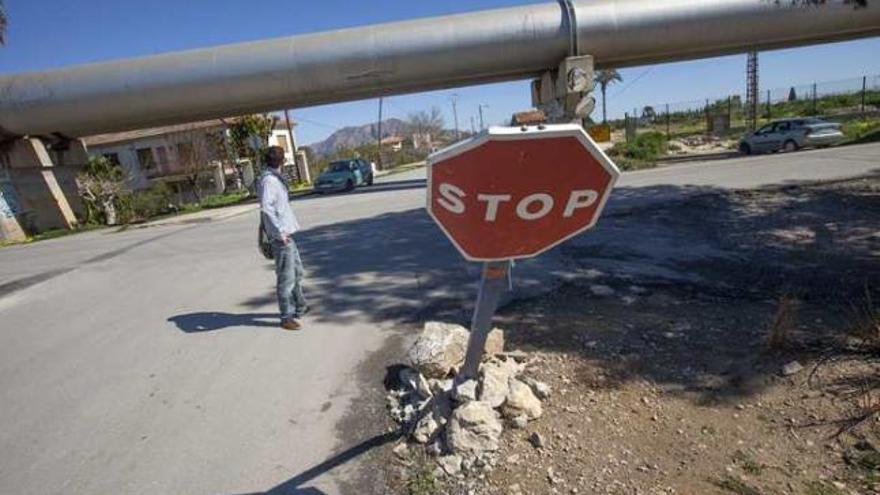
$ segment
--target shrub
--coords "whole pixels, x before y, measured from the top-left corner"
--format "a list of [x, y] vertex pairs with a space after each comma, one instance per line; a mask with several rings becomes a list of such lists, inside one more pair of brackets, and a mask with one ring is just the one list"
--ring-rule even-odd
[[855, 120], [844, 123], [841, 128], [844, 134], [848, 140], [855, 141], [862, 139], [871, 134], [880, 131], [880, 119], [862, 119], [860, 120]]
[[118, 208], [120, 212], [120, 222], [128, 224], [143, 221], [153, 217], [171, 212], [174, 208], [173, 203], [173, 194], [170, 188], [164, 183], [156, 183], [149, 188], [144, 190], [125, 193], [118, 198]]
[[662, 133], [654, 131], [637, 135], [635, 139], [629, 142], [621, 143], [616, 144], [609, 152], [612, 157], [617, 159], [618, 164], [622, 169], [627, 170], [641, 168], [652, 165], [659, 158], [667, 152], [668, 144], [667, 137]]

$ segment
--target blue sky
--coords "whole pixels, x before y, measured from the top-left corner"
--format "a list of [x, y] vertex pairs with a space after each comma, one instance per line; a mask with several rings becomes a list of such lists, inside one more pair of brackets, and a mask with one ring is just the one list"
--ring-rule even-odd
[[[0, 74], [45, 69], [74, 64], [289, 35], [426, 16], [532, 3], [536, 0], [445, 0], [432, 2], [405, 0], [371, 0], [356, 2], [349, 0], [272, 0], [248, 1], [226, 0], [154, 0], [142, 1], [98, 0], [5, 0], [10, 21], [7, 46], [0, 49]], [[621, 70], [625, 82], [609, 89], [609, 117], [647, 105], [658, 107], [666, 102], [684, 102], [744, 91], [745, 55], [718, 58]], [[767, 89], [880, 74], [880, 37], [864, 40], [761, 53], [761, 87]], [[530, 107], [529, 82], [523, 81], [386, 98], [386, 116], [405, 118], [409, 112], [437, 106], [452, 127], [451, 94], [458, 94], [459, 126], [470, 129], [472, 116], [477, 121], [478, 105], [483, 104], [486, 124], [499, 124], [508, 120], [512, 112]], [[376, 119], [377, 100], [295, 109], [292, 116], [299, 122], [298, 137], [303, 144], [319, 141], [340, 127], [370, 122]]]

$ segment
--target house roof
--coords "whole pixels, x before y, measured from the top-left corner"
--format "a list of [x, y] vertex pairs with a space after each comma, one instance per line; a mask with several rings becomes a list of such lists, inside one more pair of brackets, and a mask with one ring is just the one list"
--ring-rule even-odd
[[[90, 136], [84, 137], [83, 140], [87, 146], [96, 146], [120, 143], [138, 140], [148, 138], [191, 131], [197, 129], [203, 129], [217, 127], [221, 127], [225, 125], [234, 123], [238, 117], [223, 119], [214, 119], [189, 123], [166, 126]], [[274, 130], [287, 130], [286, 121], [282, 118], [276, 120]], [[295, 122], [291, 119], [291, 127], [297, 126]]]
[[382, 144], [398, 144], [402, 143], [406, 140], [404, 137], [398, 136], [390, 136], [383, 138], [381, 141]]
[[90, 136], [83, 138], [83, 140], [87, 146], [95, 146], [119, 143], [153, 137], [184, 132], [199, 129], [224, 126], [223, 121], [219, 119], [210, 120], [191, 123], [128, 131], [116, 133], [112, 133]]

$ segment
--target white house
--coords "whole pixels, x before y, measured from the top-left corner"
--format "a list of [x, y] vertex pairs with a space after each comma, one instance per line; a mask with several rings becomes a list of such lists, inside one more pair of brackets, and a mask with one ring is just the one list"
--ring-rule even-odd
[[[135, 189], [142, 189], [157, 181], [178, 185], [186, 182], [189, 171], [188, 163], [196, 157], [214, 161], [204, 153], [199, 152], [209, 140], [227, 135], [229, 125], [234, 119], [216, 119], [192, 123], [86, 137], [84, 141], [90, 155], [102, 155], [124, 167], [130, 179], [131, 186]], [[283, 122], [278, 122], [269, 137], [269, 145], [279, 146], [284, 149], [289, 172], [296, 179], [308, 181], [308, 171], [306, 166], [297, 166], [295, 143], [295, 136]], [[218, 162], [216, 171], [206, 164], [202, 168], [205, 182], [209, 182], [215, 192], [223, 192], [227, 178], [235, 173], [231, 167], [222, 170]]]

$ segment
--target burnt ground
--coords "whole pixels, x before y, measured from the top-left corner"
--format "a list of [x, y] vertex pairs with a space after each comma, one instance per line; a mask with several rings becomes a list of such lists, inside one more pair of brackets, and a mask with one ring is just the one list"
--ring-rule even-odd
[[[543, 297], [506, 306], [497, 320], [507, 333], [507, 347], [534, 352], [538, 359], [531, 372], [554, 387], [543, 416], [524, 431], [506, 430], [501, 458], [506, 461], [489, 478], [483, 493], [522, 493], [707, 494], [819, 494], [880, 493], [880, 390], [880, 329], [875, 318], [870, 337], [865, 320], [870, 299], [880, 301], [880, 177], [876, 176], [831, 183], [793, 185], [746, 191], [706, 191], [675, 202], [620, 213], [604, 218], [602, 228], [563, 250], [576, 264], [580, 277]], [[547, 438], [547, 449], [534, 449], [526, 439], [534, 430]], [[795, 360], [805, 368], [785, 377], [782, 368]]]

